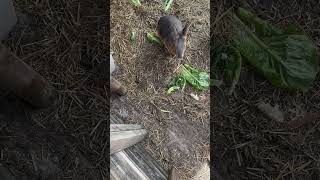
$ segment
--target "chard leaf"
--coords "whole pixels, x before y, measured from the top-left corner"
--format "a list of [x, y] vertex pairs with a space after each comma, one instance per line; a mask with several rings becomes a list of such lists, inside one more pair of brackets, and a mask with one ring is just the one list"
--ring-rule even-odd
[[180, 67], [181, 76], [186, 79], [186, 80], [193, 88], [204, 91], [209, 89], [209, 74], [205, 72], [199, 70], [192, 67], [187, 64], [185, 64]]
[[190, 66], [186, 64], [179, 66], [179, 72], [178, 70], [179, 75], [177, 77], [173, 78], [169, 85], [169, 87], [167, 91], [166, 90], [167, 94], [169, 94], [177, 90], [181, 89], [183, 90], [184, 89], [186, 84], [188, 83], [189, 84], [194, 88], [198, 90], [204, 91], [209, 89], [209, 74], [203, 71], [201, 71]]
[[[220, 73], [225, 75], [226, 77], [225, 76], [226, 81], [230, 84], [229, 95], [233, 93], [235, 87], [239, 80], [241, 71], [242, 60], [240, 52], [235, 48], [230, 46], [228, 47], [219, 47], [214, 49], [213, 52], [213, 68], [212, 66], [213, 72], [213, 74], [217, 80], [219, 77]], [[224, 71], [222, 73], [218, 70], [221, 69]]]
[[167, 94], [171, 94], [171, 93], [176, 91], [180, 89], [180, 87], [178, 86], [174, 86], [170, 87], [167, 91]]
[[150, 42], [155, 43], [161, 45], [162, 45], [162, 43], [160, 39], [155, 32], [150, 32], [152, 33], [147, 33], [147, 38]]
[[186, 79], [180, 76], [176, 76], [178, 77], [173, 78], [169, 85], [169, 87], [167, 91], [167, 94], [171, 94], [171, 93], [176, 91], [180, 89], [182, 89], [183, 90], [186, 84]]
[[291, 27], [284, 30], [275, 27], [265, 21], [262, 20], [250, 12], [243, 9], [239, 8], [234, 18], [236, 23], [236, 28], [237, 30], [233, 40], [234, 45], [240, 52], [243, 58], [245, 59], [253, 66], [267, 79], [275, 86], [281, 88], [294, 91], [298, 90], [307, 91], [311, 86], [319, 70], [319, 68], [316, 62], [316, 48], [312, 41], [308, 39], [305, 35], [299, 33]]

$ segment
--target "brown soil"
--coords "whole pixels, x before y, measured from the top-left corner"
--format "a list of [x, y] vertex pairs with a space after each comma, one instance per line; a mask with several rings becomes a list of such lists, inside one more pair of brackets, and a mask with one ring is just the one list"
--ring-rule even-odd
[[[205, 162], [209, 155], [209, 94], [188, 89], [183, 92], [179, 91], [171, 95], [166, 95], [165, 91], [170, 81], [175, 75], [173, 72], [178, 65], [182, 63], [186, 63], [205, 70], [209, 70], [209, 22], [210, 20], [209, 1], [198, 0], [194, 1], [188, 1], [178, 0], [174, 1], [172, 6], [168, 13], [165, 13], [162, 1], [141, 1], [142, 5], [140, 8], [135, 8], [128, 0], [113, 0], [111, 3], [111, 51], [115, 53], [113, 56], [116, 62], [120, 66], [120, 70], [115, 76], [128, 88], [128, 95], [119, 99], [115, 98], [111, 102], [111, 111], [118, 114], [124, 113], [128, 123], [135, 123], [144, 125], [149, 134], [144, 143], [145, 148], [158, 160], [165, 169], [169, 169], [172, 165], [177, 169], [182, 179], [191, 178], [200, 167], [201, 163]], [[185, 58], [181, 61], [168, 57], [166, 51], [162, 48], [155, 44], [150, 43], [146, 38], [146, 33], [151, 32], [156, 32], [157, 27], [157, 23], [162, 15], [173, 14], [179, 17], [183, 24], [190, 20], [193, 24], [190, 28], [189, 37]], [[132, 31], [137, 32], [137, 41], [134, 43], [130, 42], [130, 35]], [[198, 102], [190, 96], [190, 93], [194, 93], [201, 97]]]
[[[7, 177], [0, 177], [0, 179], [12, 178], [19, 179], [69, 179], [82, 180], [108, 178], [108, 156], [107, 151], [109, 136], [107, 132], [109, 118], [108, 114], [109, 108], [107, 86], [108, 88], [108, 72], [101, 76], [93, 73], [102, 68], [103, 64], [97, 66], [98, 62], [106, 59], [109, 55], [105, 49], [109, 47], [106, 31], [106, 1], [83, 1], [73, 0], [39, 1], [30, 0], [22, 1], [18, 0], [14, 2], [18, 17], [18, 23], [8, 39], [3, 43], [8, 47], [19, 57], [47, 79], [50, 84], [58, 91], [58, 98], [55, 104], [47, 109], [38, 110], [30, 109], [29, 104], [20, 101], [5, 92], [1, 92], [0, 109], [0, 118], [1, 122], [0, 129], [0, 174]], [[94, 65], [89, 68], [82, 65]]]

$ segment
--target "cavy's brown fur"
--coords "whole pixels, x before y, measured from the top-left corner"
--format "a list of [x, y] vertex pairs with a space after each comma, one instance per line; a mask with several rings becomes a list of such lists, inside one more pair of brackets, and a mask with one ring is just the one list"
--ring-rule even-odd
[[175, 56], [179, 58], [183, 58], [186, 48], [188, 30], [191, 24], [189, 23], [183, 28], [181, 21], [175, 16], [170, 15], [168, 16], [162, 16], [158, 22], [158, 34], [163, 43], [164, 43], [165, 47], [172, 56]]

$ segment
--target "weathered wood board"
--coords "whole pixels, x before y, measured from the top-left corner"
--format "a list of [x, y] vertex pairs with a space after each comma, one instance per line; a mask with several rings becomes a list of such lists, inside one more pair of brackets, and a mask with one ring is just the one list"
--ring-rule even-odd
[[123, 150], [141, 141], [146, 137], [147, 133], [147, 131], [142, 127], [144, 126], [133, 124], [111, 124], [110, 127], [110, 154], [114, 154], [115, 153]]
[[[125, 149], [122, 151], [115, 153], [110, 156], [110, 179], [113, 180], [167, 180], [167, 174], [154, 158], [151, 157], [149, 153], [145, 151], [141, 144], [135, 144], [135, 145]], [[123, 124], [122, 120], [115, 117], [112, 114], [110, 119], [111, 124]]]
[[210, 180], [210, 166], [209, 162], [207, 162], [203, 164], [200, 169], [193, 178], [193, 180]]

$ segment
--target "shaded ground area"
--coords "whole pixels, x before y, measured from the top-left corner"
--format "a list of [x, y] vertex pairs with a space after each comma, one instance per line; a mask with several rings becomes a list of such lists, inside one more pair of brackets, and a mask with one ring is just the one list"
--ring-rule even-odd
[[31, 120], [31, 109], [25, 106], [25, 104], [13, 98], [0, 98], [0, 105], [1, 108], [0, 113], [1, 131], [0, 135], [1, 147], [0, 179], [6, 180], [41, 179], [48, 179], [52, 180], [61, 179], [81, 179], [85, 180], [89, 179], [93, 180], [97, 179], [101, 179], [99, 172], [88, 160], [81, 151], [77, 148], [82, 146], [77, 139], [66, 133], [61, 132], [59, 133], [46, 128], [39, 128], [38, 124]]
[[[107, 124], [109, 120], [108, 111], [108, 73], [100, 74], [94, 73], [103, 70], [103, 64], [98, 63], [110, 55], [105, 51], [109, 46], [106, 31], [106, 1], [67, 0], [47, 1], [27, 0], [25, 1], [14, 1], [18, 16], [18, 24], [5, 43], [19, 57], [46, 78], [57, 90], [59, 95], [55, 105], [47, 109], [35, 111], [30, 109], [23, 104], [16, 107], [15, 103], [8, 102], [4, 99], [0, 100], [1, 138], [1, 172], [8, 168], [20, 179], [24, 177], [31, 179], [50, 179], [101, 179], [108, 176], [108, 156], [107, 152], [109, 137]], [[3, 91], [1, 98], [8, 95]]]
[[[241, 74], [241, 78], [236, 88], [236, 96], [228, 97], [224, 89], [220, 90], [215, 89], [212, 98], [212, 110], [213, 115], [211, 116], [214, 152], [214, 165], [216, 169], [224, 179], [320, 179], [319, 169], [320, 145], [319, 140], [320, 136], [319, 125], [319, 120], [295, 130], [289, 130], [284, 124], [278, 123], [267, 118], [260, 112], [256, 109], [256, 103], [263, 101], [275, 105], [279, 105], [280, 110], [284, 112], [286, 117], [285, 122], [289, 121], [305, 112], [319, 112], [320, 108], [320, 98], [319, 94], [320, 82], [319, 75], [312, 87], [307, 93], [289, 93], [278, 89], [274, 87], [262, 77], [258, 75], [250, 65], [244, 64]], [[313, 40], [319, 50], [320, 44], [320, 33], [319, 29], [320, 25], [320, 2], [309, 0], [299, 1], [268, 1], [258, 0], [256, 1], [243, 1], [239, 2], [219, 1], [214, 5], [214, 11], [213, 20], [215, 23], [213, 29], [213, 45], [220, 45], [226, 44], [231, 31], [230, 25], [231, 23], [230, 18], [226, 17], [221, 19], [218, 18], [229, 8], [233, 5], [247, 8], [270, 22], [280, 27], [290, 23], [297, 25], [301, 30]]]
[[[144, 125], [148, 132], [149, 136], [144, 143], [144, 147], [167, 169], [173, 166], [177, 169], [183, 179], [192, 177], [209, 155], [209, 94], [198, 92], [188, 89], [183, 92], [178, 92], [171, 95], [166, 95], [165, 91], [171, 79], [174, 75], [173, 72], [180, 63], [187, 63], [197, 68], [209, 70], [209, 22], [210, 20], [209, 1], [198, 0], [194, 1], [186, 1], [180, 0], [174, 1], [170, 11], [166, 14], [173, 14], [178, 16], [184, 25], [187, 20], [194, 24], [190, 27], [189, 40], [187, 47], [186, 57], [181, 61], [167, 57], [165, 50], [158, 46], [147, 41], [146, 36], [146, 32], [155, 32], [157, 27], [157, 22], [161, 16], [165, 15], [162, 1], [141, 1], [142, 7], [137, 9], [127, 0], [120, 0], [118, 1], [111, 1], [111, 50], [114, 54], [113, 57], [120, 67], [120, 71], [116, 73], [116, 78], [126, 86], [129, 92], [127, 96], [119, 99], [115, 98], [111, 101], [111, 110], [118, 114], [122, 114], [128, 123], [135, 123]], [[137, 32], [137, 39], [136, 43], [130, 43], [130, 37], [131, 31]], [[191, 91], [201, 97], [198, 102], [190, 96]]]

